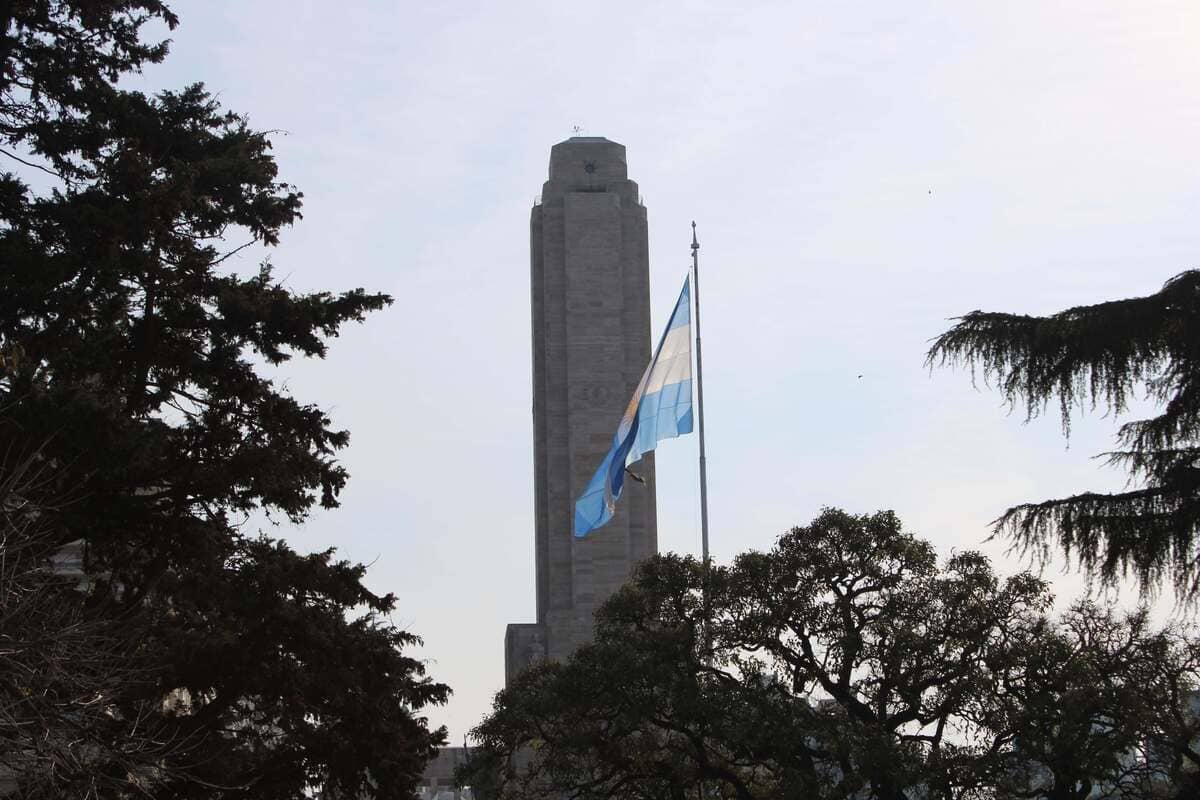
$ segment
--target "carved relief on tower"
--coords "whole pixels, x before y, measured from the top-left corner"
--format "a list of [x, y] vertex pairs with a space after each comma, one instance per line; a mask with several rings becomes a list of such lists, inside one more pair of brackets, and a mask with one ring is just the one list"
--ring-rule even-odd
[[[611, 404], [620, 402], [611, 385], [611, 381], [607, 383], [594, 381], [579, 381], [568, 387], [570, 401], [575, 405], [582, 405], [597, 408], [603, 408]], [[619, 413], [622, 409], [616, 407], [615, 411]]]
[[509, 624], [506, 631], [505, 654], [505, 668], [506, 684], [522, 671], [532, 665], [546, 659], [548, 654], [548, 645], [545, 626], [537, 623]]

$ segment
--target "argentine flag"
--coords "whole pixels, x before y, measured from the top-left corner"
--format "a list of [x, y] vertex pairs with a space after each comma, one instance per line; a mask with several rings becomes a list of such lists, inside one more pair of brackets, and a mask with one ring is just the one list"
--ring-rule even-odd
[[575, 505], [574, 536], [581, 538], [608, 522], [612, 517], [623, 486], [626, 466], [639, 460], [643, 454], [654, 449], [658, 441], [691, 432], [693, 427], [691, 379], [690, 276], [685, 283], [662, 338], [638, 386], [621, 419], [610, 450]]

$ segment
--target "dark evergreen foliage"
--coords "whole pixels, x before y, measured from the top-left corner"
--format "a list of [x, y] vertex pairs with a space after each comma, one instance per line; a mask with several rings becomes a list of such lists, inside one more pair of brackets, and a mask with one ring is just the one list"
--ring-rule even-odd
[[1020, 546], [1046, 551], [1052, 541], [1108, 583], [1132, 574], [1147, 592], [1169, 579], [1181, 598], [1195, 599], [1200, 589], [1200, 348], [1200, 271], [1187, 271], [1170, 280], [1155, 295], [1074, 308], [1043, 317], [973, 311], [935, 341], [928, 354], [928, 364], [964, 363], [981, 370], [985, 380], [995, 382], [1011, 407], [1022, 407], [1031, 418], [1057, 398], [1065, 433], [1069, 433], [1070, 414], [1079, 407], [1101, 408], [1115, 415], [1123, 414], [1139, 391], [1163, 409], [1157, 417], [1124, 423], [1117, 435], [1119, 449], [1107, 455], [1110, 463], [1128, 470], [1131, 484], [1126, 491], [1110, 494], [1091, 492], [1009, 508], [996, 522], [996, 532], [1011, 536]]
[[0, 460], [0, 795], [15, 795], [31, 800], [70, 797], [86, 798], [131, 795], [169, 772], [176, 779], [198, 744], [157, 714], [154, 687], [161, 672], [141, 647], [148, 620], [140, 607], [101, 602], [81, 602], [88, 583], [77, 570], [78, 547], [63, 550], [52, 527], [55, 507], [71, 500], [47, 493], [52, 466], [35, 450], [29, 453], [5, 452]]
[[1001, 580], [978, 553], [959, 553], [940, 565], [931, 546], [906, 532], [891, 512], [859, 517], [828, 509], [809, 525], [789, 532], [767, 553], [749, 552], [711, 572], [711, 646], [702, 632], [704, 567], [694, 559], [668, 555], [652, 558], [597, 615], [596, 640], [565, 662], [534, 665], [497, 696], [492, 712], [474, 732], [480, 744], [458, 780], [497, 800], [632, 798], [643, 800], [810, 798], [814, 800], [1080, 800], [1102, 790], [1110, 800], [1150, 800], [1186, 790], [1200, 766], [1197, 639], [1192, 628], [1151, 631], [1144, 613], [1123, 616], [1083, 603], [1056, 619], [1049, 616], [1050, 595], [1044, 582], [1025, 573]]
[[334, 560], [333, 551], [307, 556], [242, 529], [247, 513], [260, 511], [302, 521], [315, 504], [334, 508], [348, 475], [336, 458], [349, 439], [318, 406], [300, 402], [261, 373], [256, 363], [280, 364], [295, 355], [322, 357], [340, 327], [390, 303], [390, 297], [364, 292], [297, 294], [282, 285], [265, 263], [248, 275], [233, 274], [228, 257], [246, 243], [272, 244], [300, 216], [301, 194], [279, 179], [267, 136], [220, 106], [200, 84], [152, 96], [119, 88], [120, 75], [163, 59], [167, 45], [142, 43], [139, 32], [150, 19], [176, 25], [174, 14], [154, 0], [19, 0], [0, 9], [0, 156], [12, 169], [0, 175], [0, 451], [41, 443], [41, 456], [53, 467], [46, 490], [74, 498], [54, 509], [51, 527], [60, 544], [82, 538], [95, 580], [89, 602], [138, 609], [145, 625], [142, 652], [155, 666], [155, 681], [118, 701], [156, 705], [155, 723], [198, 745], [183, 764], [164, 761], [154, 796], [298, 798], [317, 785], [351, 796], [407, 797], [444, 732], [430, 730], [418, 710], [446, 699], [448, 688], [425, 677], [423, 665], [402, 652], [417, 639], [386, 621], [395, 601], [363, 587], [364, 567]]

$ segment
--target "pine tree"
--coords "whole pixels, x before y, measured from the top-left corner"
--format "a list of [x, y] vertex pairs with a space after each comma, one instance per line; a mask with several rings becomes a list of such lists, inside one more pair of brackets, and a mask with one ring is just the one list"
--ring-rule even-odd
[[1007, 510], [995, 523], [995, 531], [1046, 555], [1053, 543], [1107, 583], [1132, 575], [1147, 592], [1171, 580], [1179, 597], [1195, 600], [1200, 591], [1200, 348], [1200, 271], [1187, 271], [1169, 280], [1157, 294], [1068, 309], [1045, 317], [973, 311], [936, 339], [927, 356], [928, 364], [967, 364], [997, 385], [1010, 407], [1021, 407], [1031, 419], [1057, 399], [1064, 433], [1069, 435], [1070, 416], [1077, 407], [1101, 408], [1115, 416], [1127, 412], [1130, 401], [1142, 393], [1162, 409], [1158, 416], [1124, 423], [1117, 432], [1118, 449], [1106, 455], [1109, 463], [1127, 470], [1131, 482], [1127, 490], [1113, 493], [1087, 492], [1069, 497], [1021, 504]]
[[315, 505], [334, 508], [348, 475], [336, 458], [349, 439], [318, 406], [301, 402], [263, 375], [258, 363], [279, 365], [295, 355], [320, 358], [339, 328], [391, 303], [390, 297], [361, 290], [295, 294], [275, 278], [267, 262], [246, 276], [231, 272], [229, 256], [245, 243], [276, 245], [282, 230], [299, 219], [302, 195], [279, 179], [267, 136], [221, 106], [200, 84], [151, 96], [119, 87], [120, 77], [166, 57], [167, 44], [141, 41], [148, 20], [177, 25], [171, 10], [156, 0], [24, 0], [0, 9], [0, 158], [11, 165], [0, 180], [0, 452], [37, 450], [51, 467], [45, 492], [70, 497], [47, 521], [60, 543], [82, 541], [94, 580], [89, 603], [137, 610], [144, 639], [139, 657], [152, 664], [154, 679], [111, 699], [114, 718], [133, 720], [133, 706], [157, 708], [155, 724], [198, 746], [157, 772], [154, 796], [300, 798], [318, 786], [349, 796], [408, 797], [444, 732], [430, 729], [420, 710], [448, 695], [406, 651], [418, 638], [387, 621], [395, 600], [363, 586], [364, 567], [334, 559], [333, 550], [306, 556], [241, 528], [251, 512], [304, 520]]

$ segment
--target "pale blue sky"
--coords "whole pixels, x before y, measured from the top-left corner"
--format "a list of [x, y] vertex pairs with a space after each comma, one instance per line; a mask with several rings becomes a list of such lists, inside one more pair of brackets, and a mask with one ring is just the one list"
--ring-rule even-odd
[[[549, 148], [577, 126], [623, 143], [649, 209], [654, 330], [664, 322], [688, 262], [691, 219], [700, 225], [712, 540], [716, 558], [770, 545], [778, 533], [834, 504], [859, 513], [889, 507], [942, 550], [981, 547], [1002, 561], [1003, 545], [983, 544], [988, 522], [1012, 503], [1122, 484], [1089, 456], [1108, 448], [1112, 420], [1081, 422], [1067, 450], [1054, 415], [1026, 426], [962, 373], [924, 370], [922, 354], [949, 317], [977, 308], [1045, 313], [1071, 305], [1155, 291], [1169, 276], [1200, 263], [1200, 5], [1194, 2], [701, 3], [667, 2], [342, 3], [191, 0], [174, 4], [182, 19], [168, 63], [149, 71], [142, 85], [166, 88], [201, 79], [257, 127], [273, 129], [282, 177], [305, 191], [305, 217], [271, 257], [295, 290], [365, 287], [395, 294], [396, 306], [345, 332], [325, 362], [292, 365], [280, 372], [299, 399], [321, 403], [354, 435], [344, 459], [353, 476], [341, 509], [275, 532], [305, 550], [335, 545], [346, 558], [373, 562], [368, 583], [399, 598], [396, 621], [424, 637], [431, 673], [455, 688], [451, 704], [430, 714], [460, 742], [502, 683], [504, 625], [534, 619], [527, 215], [545, 177]], [[691, 437], [663, 444], [658, 459], [661, 549], [698, 551], [696, 441]], [[1079, 578], [1051, 570], [1063, 597], [1079, 591]]]

